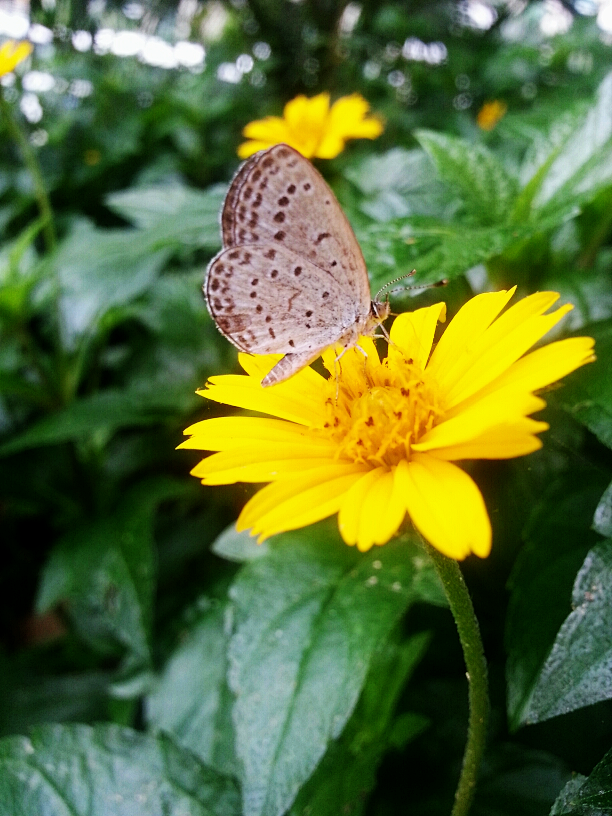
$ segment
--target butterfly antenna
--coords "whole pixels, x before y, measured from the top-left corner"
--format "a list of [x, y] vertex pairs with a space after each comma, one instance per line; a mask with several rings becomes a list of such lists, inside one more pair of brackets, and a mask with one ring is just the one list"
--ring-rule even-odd
[[[391, 294], [402, 291], [435, 288], [437, 288], [448, 285], [448, 279], [442, 279], [442, 280], [432, 283], [409, 286], [398, 287], [387, 292], [387, 297]], [[379, 296], [396, 283], [407, 278], [412, 277], [416, 272], [415, 268], [409, 273], [401, 276], [386, 283], [377, 293], [375, 297], [375, 301], [379, 301]]]

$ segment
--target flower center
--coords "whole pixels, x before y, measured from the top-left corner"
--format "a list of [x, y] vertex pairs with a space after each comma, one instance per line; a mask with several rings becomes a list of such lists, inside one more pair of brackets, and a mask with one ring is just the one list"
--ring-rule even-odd
[[381, 382], [363, 384], [363, 389], [355, 391], [341, 381], [338, 385], [338, 400], [327, 399], [329, 417], [324, 426], [324, 430], [338, 447], [338, 458], [379, 466], [393, 467], [402, 459], [410, 459], [412, 444], [416, 442], [439, 421], [443, 414], [435, 385], [418, 366], [408, 359], [399, 364], [394, 362], [392, 377], [385, 367], [381, 367], [376, 378]]

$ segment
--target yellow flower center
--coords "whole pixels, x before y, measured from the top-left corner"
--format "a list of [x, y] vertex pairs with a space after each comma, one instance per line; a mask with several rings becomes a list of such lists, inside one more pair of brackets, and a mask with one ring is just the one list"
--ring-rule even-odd
[[[322, 430], [338, 446], [337, 458], [377, 466], [390, 467], [396, 465], [403, 459], [411, 459], [411, 446], [440, 421], [443, 413], [435, 384], [423, 371], [410, 360], [404, 360], [399, 363], [395, 360], [391, 376], [385, 361], [376, 378], [381, 382], [364, 384], [356, 391], [341, 381], [338, 385], [338, 399], [329, 398], [326, 403], [329, 416]], [[329, 386], [336, 387], [333, 377]]]

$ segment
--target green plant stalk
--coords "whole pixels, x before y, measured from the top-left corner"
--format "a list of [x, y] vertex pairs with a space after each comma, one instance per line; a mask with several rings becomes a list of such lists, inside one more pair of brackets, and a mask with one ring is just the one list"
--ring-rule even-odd
[[468, 590], [457, 562], [443, 555], [428, 543], [423, 542], [424, 547], [430, 556], [443, 585], [457, 628], [466, 664], [469, 693], [469, 710], [468, 733], [459, 782], [455, 794], [455, 799], [451, 816], [466, 816], [471, 806], [475, 790], [480, 763], [485, 749], [490, 704], [489, 700], [487, 667], [478, 623]]
[[6, 101], [0, 89], [0, 107], [12, 137], [21, 151], [23, 159], [32, 179], [35, 191], [35, 195], [40, 213], [44, 223], [43, 232], [47, 249], [50, 252], [54, 250], [56, 245], [56, 239], [53, 218], [53, 214], [38, 161], [25, 133], [13, 116], [10, 106]]

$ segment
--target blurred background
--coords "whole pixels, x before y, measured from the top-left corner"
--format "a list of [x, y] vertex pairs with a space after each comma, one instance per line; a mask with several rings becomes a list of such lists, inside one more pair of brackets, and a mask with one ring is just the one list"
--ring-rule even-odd
[[[454, 218], [461, 204], [443, 191], [413, 134], [419, 128], [442, 132], [493, 151], [510, 176], [516, 177], [526, 154], [554, 122], [571, 129], [589, 107], [612, 64], [612, 0], [415, 0], [411, 2], [312, 0], [186, 0], [177, 3], [43, 0], [0, 3], [0, 40], [29, 40], [33, 54], [1, 78], [0, 161], [0, 645], [0, 734], [15, 734], [36, 723], [104, 720], [143, 728], [143, 698], [183, 632], [224, 598], [238, 565], [211, 552], [210, 545], [235, 518], [250, 491], [242, 485], [204, 490], [188, 473], [199, 457], [174, 450], [188, 424], [221, 411], [194, 394], [210, 375], [236, 369], [236, 352], [211, 323], [200, 292], [207, 262], [220, 247], [219, 213], [247, 122], [282, 113], [284, 104], [300, 93], [362, 94], [386, 126], [377, 141], [355, 140], [335, 160], [317, 162], [355, 224], [375, 284], [415, 267], [425, 281], [450, 276], [443, 263], [423, 262], [409, 247], [390, 252], [377, 226], [398, 219]], [[520, 284], [525, 292], [554, 284], [577, 302], [573, 327], [610, 316], [610, 185], [564, 213], [544, 241], [530, 235], [508, 249], [489, 252], [486, 272], [470, 257], [447, 290], [451, 309], [480, 287]], [[503, 590], [517, 545], [512, 543], [483, 566], [468, 567], [491, 640], [492, 678], [503, 726]], [[416, 681], [424, 717], [449, 719], [460, 755], [466, 711], [446, 712], [449, 678], [440, 656], [446, 648], [461, 675], [461, 660], [451, 623], [434, 609], [426, 626], [438, 627], [438, 648]], [[560, 744], [563, 761], [587, 773], [604, 751], [591, 722], [589, 747], [545, 733], [532, 746], [540, 752]], [[556, 795], [563, 773], [547, 756], [536, 766], [540, 788]], [[372, 813], [392, 813], [394, 760], [389, 760], [386, 792], [375, 795]], [[435, 742], [421, 760], [428, 771], [437, 765], [446, 748]], [[569, 265], [585, 272], [579, 288], [558, 271]], [[489, 474], [489, 492], [496, 493], [498, 476]], [[532, 804], [523, 813], [549, 812]], [[514, 541], [511, 526], [501, 537]]]

